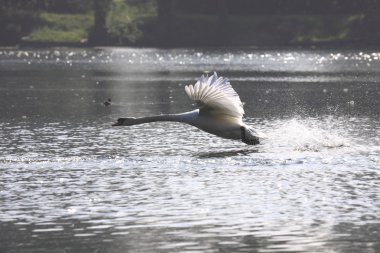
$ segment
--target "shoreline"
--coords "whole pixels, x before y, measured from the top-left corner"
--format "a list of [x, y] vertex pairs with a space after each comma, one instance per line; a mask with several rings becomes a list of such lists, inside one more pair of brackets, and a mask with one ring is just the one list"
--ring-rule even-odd
[[248, 48], [257, 50], [274, 49], [288, 49], [292, 48], [299, 49], [335, 49], [339, 48], [344, 49], [380, 49], [380, 43], [374, 42], [352, 41], [322, 41], [312, 42], [314, 41], [306, 42], [287, 43], [279, 44], [273, 43], [261, 44], [251, 44], [221, 45], [199, 45], [195, 46], [185, 45], [169, 45], [171, 46], [156, 44], [140, 44], [120, 46], [121, 45], [97, 45], [99, 46], [90, 45], [85, 42], [63, 42], [41, 41], [22, 41], [19, 43], [14, 45], [4, 46], [0, 46], [0, 50], [9, 49], [32, 49], [55, 48], [106, 48], [143, 48], [174, 49], [186, 48], [201, 49], [244, 49]]

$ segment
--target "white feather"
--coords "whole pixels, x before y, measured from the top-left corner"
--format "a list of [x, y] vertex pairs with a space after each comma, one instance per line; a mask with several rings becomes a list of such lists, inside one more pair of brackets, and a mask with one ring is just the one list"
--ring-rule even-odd
[[198, 103], [200, 108], [189, 112], [173, 114], [158, 115], [136, 118], [121, 118], [112, 126], [129, 126], [153, 122], [166, 121], [181, 122], [189, 124], [202, 130], [220, 137], [235, 140], [240, 140], [248, 144], [253, 145], [258, 144], [263, 137], [255, 130], [243, 123], [242, 117], [244, 112], [242, 103], [237, 93], [231, 86], [227, 79], [218, 76], [215, 72], [211, 77], [201, 76], [195, 85], [191, 85], [185, 86], [186, 94], [193, 100]]
[[232, 87], [227, 79], [222, 77], [218, 77], [215, 72], [212, 76], [208, 77], [202, 75], [196, 83], [195, 85], [189, 85], [185, 87], [185, 90], [190, 99], [195, 100], [200, 107], [200, 114], [211, 114], [215, 115], [219, 114], [226, 115], [237, 118], [241, 119], [244, 113], [243, 105], [237, 93]]

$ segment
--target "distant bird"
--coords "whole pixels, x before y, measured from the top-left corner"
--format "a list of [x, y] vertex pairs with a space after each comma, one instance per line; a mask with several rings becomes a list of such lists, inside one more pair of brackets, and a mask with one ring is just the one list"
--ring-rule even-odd
[[111, 104], [111, 100], [109, 97], [107, 100], [103, 102], [104, 106], [110, 106]]
[[226, 139], [240, 140], [249, 145], [254, 145], [259, 144], [264, 135], [243, 123], [242, 119], [244, 112], [243, 105], [238, 95], [231, 85], [227, 78], [219, 77], [215, 73], [209, 77], [202, 75], [198, 80], [195, 85], [189, 85], [184, 88], [190, 99], [196, 102], [199, 109], [184, 113], [160, 115], [137, 118], [120, 118], [111, 126], [129, 126], [146, 123], [162, 121], [170, 121], [187, 123], [204, 131]]

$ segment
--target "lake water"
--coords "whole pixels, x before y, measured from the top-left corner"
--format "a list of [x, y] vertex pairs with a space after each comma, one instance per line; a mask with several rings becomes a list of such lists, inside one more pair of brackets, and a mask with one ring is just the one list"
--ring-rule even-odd
[[[380, 50], [286, 50], [228, 49], [133, 49], [107, 48], [103, 49], [78, 49], [0, 50], [0, 252], [380, 252]], [[201, 74], [210, 70], [229, 78], [245, 105], [245, 122], [268, 135], [268, 139], [257, 146], [248, 146], [241, 142], [221, 139], [181, 123], [160, 123], [114, 128], [110, 125], [120, 116], [140, 116], [188, 111], [194, 109], [184, 90], [184, 86], [195, 81]], [[111, 106], [104, 106], [103, 102], [111, 98]]]

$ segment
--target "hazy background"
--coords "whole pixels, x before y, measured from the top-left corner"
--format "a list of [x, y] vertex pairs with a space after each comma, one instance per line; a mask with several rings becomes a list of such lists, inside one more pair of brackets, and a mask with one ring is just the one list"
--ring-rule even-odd
[[0, 0], [0, 45], [45, 46], [85, 46], [89, 45], [130, 46], [267, 46], [292, 45], [366, 45], [376, 45], [380, 38], [379, 15], [380, 1], [374, 0], [226, 0], [79, 0]]

